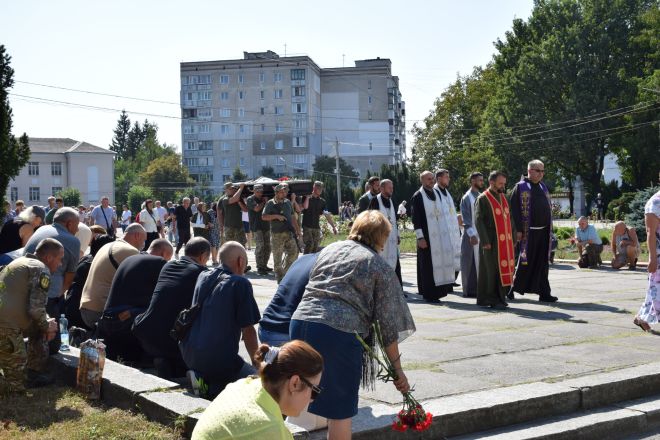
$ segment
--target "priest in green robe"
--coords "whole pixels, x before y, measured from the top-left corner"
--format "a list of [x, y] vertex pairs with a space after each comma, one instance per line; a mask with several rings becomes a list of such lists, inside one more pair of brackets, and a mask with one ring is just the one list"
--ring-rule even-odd
[[503, 310], [508, 306], [505, 299], [513, 281], [515, 270], [515, 263], [514, 242], [516, 235], [513, 226], [509, 204], [505, 195], [506, 175], [499, 171], [493, 171], [489, 176], [489, 188], [477, 198], [475, 206], [475, 215], [474, 222], [480, 239], [479, 248], [480, 254], [477, 287], [477, 305]]

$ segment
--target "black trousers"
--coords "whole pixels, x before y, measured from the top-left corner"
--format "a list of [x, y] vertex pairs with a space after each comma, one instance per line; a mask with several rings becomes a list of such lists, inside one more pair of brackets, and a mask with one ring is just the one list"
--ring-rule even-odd
[[149, 248], [149, 247], [153, 241], [159, 238], [159, 236], [158, 232], [151, 232], [147, 233], [147, 240], [145, 241], [145, 245], [143, 249], [143, 251], [147, 251]]
[[178, 236], [179, 239], [176, 248], [176, 254], [180, 251], [181, 247], [185, 246], [190, 239], [191, 237], [190, 229], [189, 227], [187, 228], [177, 228]]

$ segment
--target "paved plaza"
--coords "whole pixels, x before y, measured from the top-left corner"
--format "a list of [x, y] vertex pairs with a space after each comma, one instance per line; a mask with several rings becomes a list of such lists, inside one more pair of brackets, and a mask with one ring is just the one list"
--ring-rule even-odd
[[[656, 334], [646, 334], [632, 324], [633, 317], [646, 294], [646, 273], [642, 271], [614, 270], [608, 269], [590, 270], [567, 264], [554, 264], [549, 271], [553, 294], [561, 298], [557, 304], [538, 303], [536, 295], [517, 296], [506, 312], [476, 307], [474, 299], [463, 298], [460, 286], [439, 305], [426, 303], [417, 294], [415, 255], [403, 255], [401, 261], [405, 290], [408, 294], [408, 303], [417, 327], [416, 333], [400, 345], [403, 366], [418, 399], [422, 400], [535, 382], [557, 382], [576, 377], [654, 362], [660, 359], [660, 340]], [[360, 407], [378, 404], [400, 404], [401, 397], [391, 384], [379, 383], [374, 391], [361, 391]], [[262, 312], [270, 300], [276, 288], [274, 276], [263, 277], [250, 273], [256, 299]], [[252, 253], [249, 258], [254, 267]]]

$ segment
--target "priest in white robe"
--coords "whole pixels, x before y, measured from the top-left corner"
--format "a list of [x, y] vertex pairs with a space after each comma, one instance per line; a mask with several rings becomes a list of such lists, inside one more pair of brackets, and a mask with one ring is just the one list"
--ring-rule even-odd
[[387, 261], [388, 265], [394, 269], [401, 284], [403, 286], [401, 273], [401, 269], [399, 255], [399, 250], [400, 238], [397, 223], [397, 213], [392, 196], [394, 191], [393, 182], [389, 179], [380, 180], [380, 193], [371, 199], [369, 209], [378, 210], [388, 218], [392, 226], [392, 229], [383, 249], [381, 256]]
[[477, 298], [477, 279], [479, 259], [479, 252], [478, 247], [479, 239], [476, 227], [474, 221], [474, 213], [476, 200], [484, 186], [484, 179], [482, 173], [476, 172], [471, 174], [470, 181], [471, 186], [461, 199], [460, 208], [465, 232], [462, 237], [461, 246], [461, 276], [463, 292], [463, 297]]
[[412, 218], [417, 240], [417, 279], [419, 292], [427, 302], [437, 303], [443, 297], [452, 292], [456, 274], [460, 269], [460, 235], [455, 206], [447, 188], [449, 181], [449, 174], [447, 170], [441, 170], [437, 173], [439, 185], [434, 185], [434, 175], [429, 171], [424, 171], [420, 176], [421, 187], [412, 197]]

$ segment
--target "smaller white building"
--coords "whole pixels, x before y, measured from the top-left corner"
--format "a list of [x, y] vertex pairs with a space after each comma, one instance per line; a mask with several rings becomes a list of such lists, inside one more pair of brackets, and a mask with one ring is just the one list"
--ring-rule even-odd
[[7, 189], [6, 199], [14, 202], [20, 199], [24, 201], [26, 205], [47, 205], [48, 197], [57, 193], [61, 190], [68, 187], [77, 188], [81, 194], [81, 203], [87, 206], [91, 204], [98, 204], [102, 196], [108, 196], [114, 203], [114, 152], [88, 143], [67, 138], [30, 138], [29, 143], [31, 154], [28, 164], [21, 170], [18, 176], [11, 180]]

